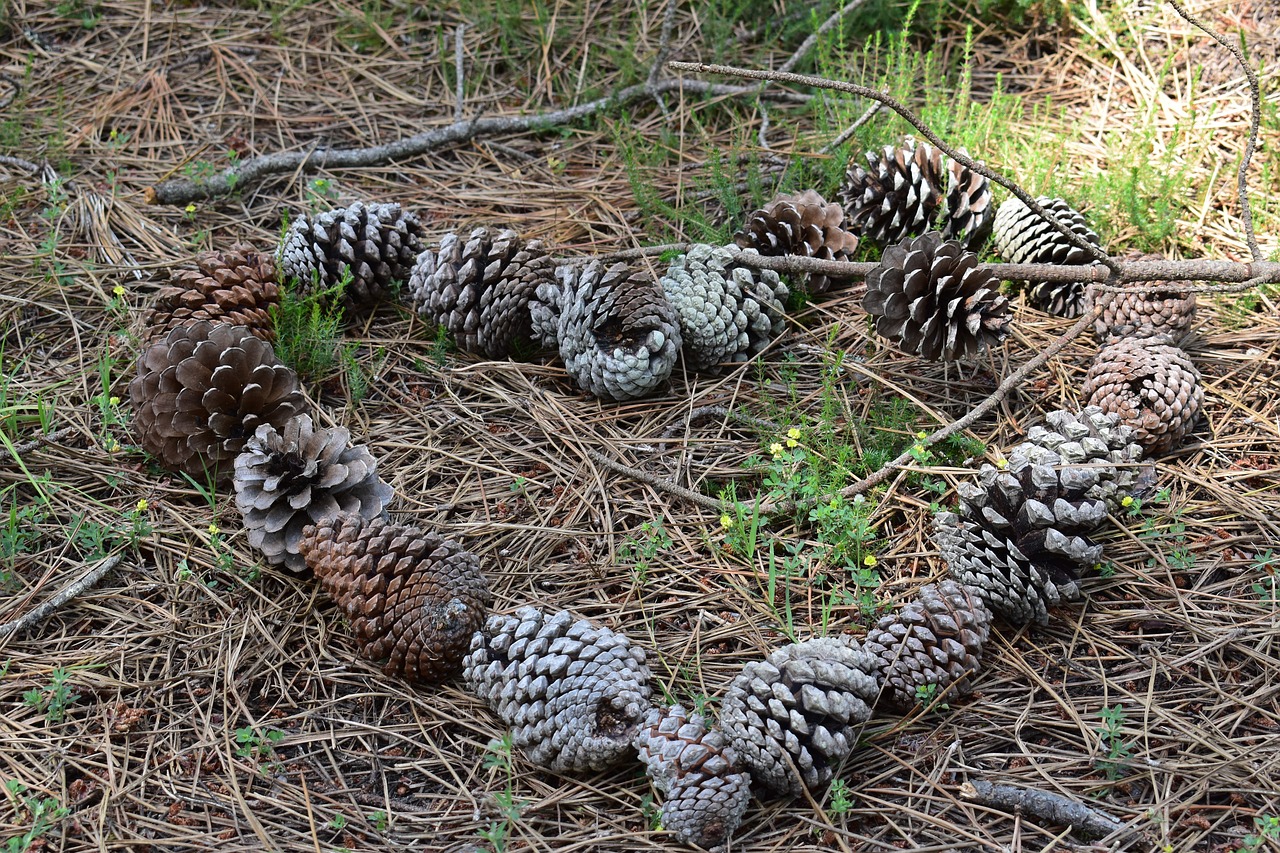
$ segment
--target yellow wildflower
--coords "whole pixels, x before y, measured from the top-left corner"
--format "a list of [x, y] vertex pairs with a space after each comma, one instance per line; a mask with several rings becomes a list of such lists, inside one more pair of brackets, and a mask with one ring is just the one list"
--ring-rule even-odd
[[220, 532], [220, 528], [214, 523], [210, 523], [208, 526], [208, 532], [212, 535], [216, 535]]
[[126, 292], [125, 288], [121, 285], [117, 284], [113, 289], [113, 294], [118, 297], [124, 296]]
[[775, 442], [770, 445], [769, 450], [772, 455], [776, 457], [783, 453], [783, 446], [780, 442]]
[[147, 510], [148, 506], [148, 501], [145, 499], [140, 499], [137, 503], [136, 508], [138, 512], [143, 512]]
[[118, 406], [122, 400], [117, 396], [111, 396], [108, 401], [109, 405], [114, 406]]
[[867, 554], [863, 560], [863, 564], [868, 567], [873, 567], [877, 565], [878, 561], [876, 557], [871, 554]]
[[720, 518], [720, 524], [722, 528], [729, 528], [733, 526], [733, 519], [727, 514], [723, 514]]
[[787, 435], [788, 439], [797, 440], [801, 437], [801, 431], [797, 428], [793, 427], [788, 430]]
[[1131, 496], [1125, 496], [1121, 501], [1121, 505], [1124, 507], [1130, 507], [1134, 502], [1134, 498]]

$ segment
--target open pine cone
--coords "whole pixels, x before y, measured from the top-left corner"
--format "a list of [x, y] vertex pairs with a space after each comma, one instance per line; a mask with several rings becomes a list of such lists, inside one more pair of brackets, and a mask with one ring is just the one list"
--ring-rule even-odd
[[1121, 338], [1104, 346], [1097, 354], [1086, 375], [1082, 391], [1089, 404], [1119, 416], [1120, 421], [1134, 429], [1135, 439], [1149, 456], [1159, 456], [1178, 446], [1193, 428], [1201, 412], [1204, 397], [1199, 372], [1184, 351], [1172, 345], [1167, 337]]
[[237, 244], [224, 252], [208, 252], [197, 256], [195, 269], [181, 268], [172, 271], [168, 283], [161, 288], [145, 318], [142, 339], [144, 347], [164, 338], [172, 328], [201, 320], [229, 323], [246, 327], [256, 336], [270, 342], [274, 340], [274, 328], [270, 310], [280, 299], [275, 277], [275, 265], [271, 255], [257, 252], [249, 244]]
[[984, 646], [989, 634], [992, 615], [977, 590], [946, 580], [920, 588], [917, 599], [895, 612], [882, 617], [867, 636], [863, 647], [878, 658], [886, 699], [899, 706], [911, 708], [922, 703], [921, 688], [932, 689], [936, 696], [963, 696], [971, 692], [969, 677], [978, 671]]
[[709, 370], [724, 362], [741, 363], [755, 356], [783, 331], [785, 319], [785, 300], [789, 292], [776, 273], [770, 270], [754, 270], [736, 263], [736, 258], [743, 250], [734, 245], [724, 247], [696, 244], [686, 253], [673, 260], [660, 283], [678, 316], [686, 366], [695, 370]]
[[1086, 466], [1098, 474], [1098, 483], [1085, 493], [1087, 498], [1104, 500], [1110, 510], [1115, 511], [1124, 499], [1132, 494], [1139, 472], [1137, 464], [1142, 457], [1142, 446], [1135, 441], [1135, 430], [1121, 422], [1119, 414], [1105, 412], [1097, 406], [1089, 406], [1080, 411], [1056, 410], [1046, 414], [1046, 425], [1031, 426], [1026, 440], [1012, 449], [1009, 455], [1020, 454], [1035, 464]]
[[339, 513], [352, 513], [367, 520], [380, 516], [394, 491], [376, 475], [377, 462], [364, 445], [351, 445], [351, 434], [342, 427], [314, 429], [310, 416], [304, 413], [288, 421], [280, 431], [269, 424], [261, 424], [235, 460], [234, 483], [237, 507], [242, 515], [249, 543], [263, 553], [269, 563], [285, 565], [291, 571], [302, 572], [307, 568], [299, 549], [304, 526], [336, 517]]
[[670, 303], [652, 276], [621, 263], [605, 268], [599, 261], [583, 265], [566, 265], [556, 268], [556, 284], [539, 284], [538, 311], [534, 313], [535, 335], [545, 340], [554, 324], [557, 347], [568, 373], [582, 389], [600, 398], [622, 401], [643, 397], [657, 389], [669, 377], [681, 348], [680, 324]]
[[172, 329], [163, 339], [142, 350], [137, 363], [137, 374], [128, 387], [135, 414], [134, 425], [139, 444], [168, 470], [187, 474], [203, 483], [208, 473], [223, 483], [232, 476], [233, 461], [262, 423], [280, 428], [306, 405], [293, 370], [278, 361], [270, 344], [255, 336], [244, 326], [200, 321]]
[[[813, 189], [795, 195], [779, 195], [761, 209], [750, 213], [745, 225], [735, 236], [734, 241], [739, 247], [754, 250], [763, 256], [797, 255], [825, 260], [846, 261], [857, 251], [858, 236], [842, 228], [843, 212], [839, 204], [829, 203]], [[804, 287], [810, 293], [823, 293], [831, 286], [831, 279], [826, 275], [811, 273], [803, 277]]]
[[436, 682], [458, 673], [472, 637], [485, 618], [492, 597], [478, 559], [455, 542], [419, 528], [342, 513], [305, 528], [298, 550], [321, 584], [350, 620], [361, 657], [382, 664], [383, 673], [411, 681]]
[[904, 351], [929, 360], [953, 360], [976, 355], [988, 346], [1003, 340], [1009, 333], [1009, 305], [991, 274], [978, 268], [977, 256], [965, 251], [957, 242], [944, 242], [939, 232], [930, 232], [886, 249], [879, 265], [868, 274], [863, 308], [874, 317], [878, 334], [896, 341]]
[[688, 714], [679, 704], [666, 709], [652, 708], [635, 738], [635, 746], [654, 787], [665, 795], [660, 822], [683, 843], [714, 851], [722, 850], [742, 819], [750, 800], [750, 774], [737, 769], [737, 757], [720, 730], [708, 730], [701, 716]]
[[754, 780], [779, 793], [797, 795], [806, 787], [818, 791], [832, 779], [836, 766], [850, 754], [857, 741], [858, 727], [869, 718], [880, 690], [878, 659], [849, 636], [831, 636], [786, 645], [769, 654], [764, 661], [748, 662], [730, 685], [722, 701], [719, 725]]
[[552, 614], [526, 606], [510, 616], [492, 615], [474, 638], [464, 664], [467, 684], [512, 730], [512, 740], [534, 763], [554, 771], [600, 770], [627, 756], [634, 738], [651, 707], [648, 670], [643, 649], [631, 646], [626, 637], [584, 620], [575, 620], [566, 610]]
[[[1011, 264], [1027, 264], [1079, 265], [1093, 262], [1093, 255], [1073, 244], [1061, 233], [1016, 197], [1011, 197], [1002, 204], [995, 215], [994, 232], [995, 250]], [[1077, 317], [1083, 312], [1085, 287], [1082, 282], [1024, 282], [1029, 304], [1041, 311], [1060, 317]], [[1088, 226], [1086, 218], [1061, 198], [1039, 197], [1034, 200], [1055, 216], [1075, 234], [1096, 246], [1100, 246], [1100, 237]]]
[[[1100, 340], [1105, 343], [1112, 339], [1132, 336], [1143, 337], [1165, 333], [1176, 340], [1187, 334], [1195, 320], [1197, 303], [1195, 292], [1166, 281], [1127, 282], [1125, 291], [1114, 293], [1098, 293], [1095, 299], [1103, 306], [1101, 315], [1095, 320], [1094, 329]], [[1136, 252], [1124, 256], [1125, 261], [1163, 261], [1163, 256]], [[1086, 299], [1086, 308], [1092, 308], [1093, 299]]]
[[409, 287], [416, 311], [447, 330], [461, 350], [491, 358], [502, 358], [525, 354], [534, 347], [529, 304], [540, 282], [554, 277], [553, 263], [539, 240], [523, 241], [512, 229], [494, 232], [487, 228], [476, 228], [465, 238], [451, 232], [442, 237], [437, 251], [425, 250], [418, 257], [410, 276]]
[[355, 203], [348, 207], [313, 215], [300, 214], [292, 221], [279, 250], [277, 260], [282, 278], [295, 280], [302, 289], [316, 287], [323, 292], [342, 282], [344, 271], [350, 270], [351, 280], [343, 292], [346, 307], [355, 308], [378, 301], [389, 293], [394, 282], [405, 282], [421, 250], [421, 224], [415, 214], [402, 211], [398, 203]]

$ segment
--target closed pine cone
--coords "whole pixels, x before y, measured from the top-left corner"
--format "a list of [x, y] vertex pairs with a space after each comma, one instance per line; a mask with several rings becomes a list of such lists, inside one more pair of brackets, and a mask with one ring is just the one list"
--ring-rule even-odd
[[865, 649], [879, 658], [886, 699], [899, 706], [912, 707], [922, 702], [921, 690], [933, 685], [933, 696], [966, 696], [972, 689], [968, 678], [979, 670], [982, 652], [989, 634], [992, 615], [977, 590], [946, 580], [936, 585], [925, 585], [919, 591], [917, 599], [905, 605], [897, 612], [882, 617], [864, 641]]
[[[1103, 305], [1102, 312], [1093, 325], [1100, 341], [1107, 342], [1114, 338], [1168, 334], [1176, 340], [1186, 335], [1194, 322], [1196, 314], [1196, 294], [1184, 285], [1180, 288], [1169, 281], [1127, 282], [1125, 291], [1114, 293], [1100, 293], [1087, 301], [1086, 308], [1092, 308], [1095, 300]], [[1137, 252], [1124, 256], [1124, 261], [1163, 261], [1163, 256]]]
[[[1094, 262], [1092, 254], [1070, 242], [1065, 236], [1016, 197], [1011, 197], [1001, 205], [995, 216], [993, 235], [996, 251], [1011, 264], [1036, 264], [1079, 265]], [[1027, 289], [1027, 300], [1033, 307], [1052, 315], [1071, 318], [1079, 316], [1084, 310], [1084, 284], [1080, 282], [1029, 282], [1022, 282]], [[1088, 226], [1086, 218], [1061, 198], [1039, 197], [1034, 200], [1052, 214], [1077, 236], [1089, 243], [1100, 247], [1100, 237]]]
[[377, 476], [377, 462], [365, 445], [352, 445], [350, 433], [343, 427], [314, 429], [310, 416], [304, 413], [288, 421], [280, 431], [269, 424], [261, 425], [235, 460], [236, 505], [242, 515], [250, 545], [261, 551], [270, 564], [283, 564], [292, 572], [303, 572], [307, 567], [299, 549], [304, 527], [349, 512], [368, 520], [379, 516], [393, 495], [393, 490]]
[[765, 660], [749, 662], [730, 685], [722, 701], [718, 725], [755, 780], [776, 793], [797, 795], [805, 788], [820, 790], [832, 779], [836, 767], [856, 746], [859, 727], [869, 718], [880, 689], [878, 660], [852, 637], [831, 636], [786, 645], [769, 654]]
[[[749, 214], [745, 226], [735, 235], [734, 242], [741, 248], [754, 250], [763, 256], [777, 256], [794, 255], [834, 261], [848, 261], [857, 250], [858, 237], [842, 227], [844, 215], [840, 205], [828, 202], [813, 189], [794, 195], [779, 195], [763, 208]], [[805, 289], [812, 294], [825, 292], [831, 285], [830, 277], [816, 272], [802, 276]]]
[[299, 551], [321, 584], [351, 622], [360, 656], [382, 664], [383, 673], [418, 682], [437, 682], [458, 673], [474, 632], [481, 626], [492, 598], [478, 558], [454, 541], [416, 527], [342, 513], [305, 529]]
[[271, 307], [279, 304], [279, 291], [275, 279], [275, 264], [271, 255], [258, 252], [249, 244], [236, 244], [225, 252], [207, 252], [197, 257], [195, 269], [186, 268], [172, 270], [169, 281], [159, 292], [144, 321], [143, 347], [164, 338], [173, 327], [201, 320], [217, 321], [246, 327], [256, 336], [270, 342], [275, 338]]
[[1033, 426], [1029, 429], [1026, 440], [1012, 449], [1009, 455], [1020, 454], [1032, 463], [1055, 465], [1064, 464], [1088, 467], [1098, 475], [1098, 482], [1085, 493], [1087, 498], [1104, 500], [1111, 511], [1118, 509], [1124, 499], [1132, 494], [1139, 472], [1138, 463], [1144, 451], [1135, 439], [1135, 430], [1121, 422], [1119, 414], [1105, 412], [1097, 406], [1087, 406], [1082, 411], [1054, 410], [1046, 415], [1045, 424]]
[[1203, 393], [1199, 372], [1184, 351], [1172, 345], [1167, 337], [1133, 337], [1119, 339], [1104, 346], [1097, 354], [1086, 375], [1082, 392], [1089, 404], [1098, 406], [1105, 412], [1118, 414], [1121, 422], [1135, 429], [1135, 439], [1149, 456], [1162, 455], [1177, 447], [1194, 427], [1203, 406]]
[[737, 768], [737, 757], [720, 730], [707, 728], [704, 719], [696, 714], [691, 716], [678, 704], [666, 709], [653, 708], [635, 737], [635, 746], [655, 789], [665, 795], [661, 816], [661, 824], [683, 843], [714, 851], [722, 850], [740, 823], [750, 802], [750, 774]]
[[128, 389], [135, 410], [134, 427], [140, 446], [169, 470], [187, 474], [202, 483], [210, 473], [221, 483], [232, 477], [234, 459], [262, 423], [280, 428], [306, 405], [293, 370], [278, 361], [270, 344], [254, 336], [247, 327], [203, 321], [173, 328], [163, 339], [142, 350], [137, 363], [137, 374]]

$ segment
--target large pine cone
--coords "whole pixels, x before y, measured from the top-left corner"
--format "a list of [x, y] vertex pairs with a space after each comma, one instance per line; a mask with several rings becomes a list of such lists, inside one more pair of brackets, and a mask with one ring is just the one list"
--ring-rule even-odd
[[1009, 454], [1020, 454], [1035, 464], [1087, 466], [1098, 475], [1098, 483], [1085, 493], [1087, 498], [1104, 500], [1110, 510], [1115, 511], [1132, 492], [1139, 473], [1137, 464], [1142, 457], [1142, 446], [1135, 441], [1135, 430], [1121, 422], [1119, 414], [1105, 412], [1097, 406], [1089, 406], [1078, 412], [1058, 410], [1047, 413], [1045, 426], [1030, 427], [1026, 440], [1012, 449]]
[[675, 312], [653, 277], [620, 263], [607, 268], [595, 260], [585, 266], [565, 265], [556, 269], [557, 284], [539, 286], [546, 297], [538, 323], [539, 335], [544, 334], [554, 312], [558, 351], [567, 371], [580, 388], [598, 397], [620, 401], [642, 397], [656, 390], [670, 375], [681, 347], [681, 333]]
[[943, 239], [956, 240], [967, 247], [979, 247], [989, 234], [994, 214], [992, 193], [987, 179], [955, 161], [931, 145], [907, 137], [902, 147], [886, 146], [882, 152], [866, 152], [867, 169], [852, 161], [838, 196], [844, 208], [847, 226], [880, 245], [892, 244], [934, 229], [939, 207], [945, 200], [946, 208], [941, 228]]
[[[1093, 257], [1085, 250], [1072, 244], [1055, 228], [1014, 196], [1002, 203], [995, 217], [994, 240], [996, 251], [1011, 264], [1029, 264], [1079, 265], [1093, 262]], [[1079, 316], [1084, 310], [1085, 285], [1081, 282], [1022, 282], [1027, 289], [1028, 302], [1034, 307], [1052, 315], [1069, 318]], [[1088, 226], [1086, 218], [1061, 198], [1037, 197], [1036, 202], [1053, 214], [1074, 233], [1095, 246], [1100, 246], [1100, 237]]]
[[737, 769], [737, 757], [720, 730], [708, 730], [703, 719], [697, 713], [691, 716], [678, 704], [666, 709], [652, 708], [635, 738], [635, 745], [654, 787], [665, 796], [661, 816], [662, 825], [683, 843], [714, 851], [722, 850], [740, 823], [750, 802], [750, 774]]
[[270, 309], [280, 301], [279, 290], [275, 280], [275, 264], [271, 255], [259, 253], [249, 244], [236, 244], [227, 251], [204, 253], [196, 258], [196, 269], [184, 268], [172, 270], [168, 284], [161, 288], [144, 321], [143, 347], [165, 337], [172, 328], [201, 320], [223, 322], [246, 327], [256, 336], [270, 342], [274, 340], [274, 327]]
[[249, 543], [263, 553], [269, 563], [285, 565], [291, 571], [302, 572], [307, 568], [299, 549], [304, 527], [330, 519], [341, 513], [352, 513], [367, 520], [379, 516], [394, 494], [392, 488], [377, 477], [377, 462], [364, 444], [352, 446], [350, 432], [342, 427], [314, 429], [310, 415], [303, 414], [290, 420], [280, 431], [268, 423], [260, 426], [235, 460], [236, 505], [242, 515]]
[[979, 669], [982, 652], [989, 634], [992, 615], [977, 590], [944, 579], [939, 585], [925, 585], [919, 591], [917, 599], [907, 604], [897, 612], [882, 617], [864, 641], [865, 649], [878, 657], [886, 698], [900, 707], [914, 707], [922, 701], [919, 689], [934, 685], [935, 696], [964, 696], [971, 692], [969, 680]]
[[416, 311], [447, 330], [461, 350], [493, 358], [525, 355], [534, 347], [529, 304], [540, 282], [554, 278], [553, 264], [539, 240], [523, 241], [512, 229], [495, 233], [487, 228], [476, 228], [465, 238], [451, 232], [441, 238], [439, 249], [420, 253], [408, 281]]
[[351, 621], [360, 655], [374, 662], [383, 661], [382, 672], [411, 681], [436, 682], [458, 673], [474, 633], [483, 622], [492, 598], [478, 558], [453, 541], [419, 528], [343, 513], [305, 528], [299, 551], [323, 587]]
[[1163, 337], [1122, 338], [1104, 346], [1097, 354], [1086, 375], [1082, 391], [1089, 404], [1098, 406], [1105, 412], [1118, 414], [1121, 422], [1135, 429], [1135, 439], [1149, 456], [1158, 456], [1175, 448], [1194, 427], [1203, 406], [1203, 389], [1200, 384], [1200, 374], [1186, 353]]
[[402, 211], [398, 203], [369, 203], [357, 202], [347, 207], [310, 216], [302, 214], [292, 221], [278, 253], [278, 265], [283, 279], [294, 279], [303, 290], [317, 287], [323, 292], [342, 282], [344, 271], [350, 269], [351, 279], [343, 293], [347, 307], [353, 308], [375, 302], [388, 294], [394, 282], [405, 282], [422, 248], [420, 222], [415, 214]]
[[[735, 236], [734, 241], [739, 247], [754, 250], [763, 256], [796, 255], [824, 260], [847, 261], [857, 251], [859, 237], [843, 228], [843, 210], [838, 204], [828, 203], [813, 189], [794, 195], [779, 195], [763, 208], [749, 214], [745, 225]], [[812, 294], [826, 292], [832, 280], [824, 274], [811, 273], [802, 277], [805, 289]]]
[[650, 708], [649, 674], [643, 650], [609, 629], [576, 619], [564, 610], [551, 615], [533, 607], [524, 607], [511, 616], [492, 615], [472, 640], [471, 649], [464, 662], [466, 683], [512, 730], [512, 740], [536, 764], [554, 771], [598, 770], [617, 762], [628, 754], [631, 743]]
[[1002, 341], [1009, 333], [1009, 304], [991, 274], [978, 268], [977, 256], [964, 250], [958, 242], [944, 242], [939, 232], [930, 232], [885, 250], [879, 265], [868, 274], [863, 308], [874, 317], [878, 334], [896, 341], [904, 351], [929, 360], [953, 360], [976, 355], [988, 346]]
[[221, 483], [232, 477], [233, 461], [262, 423], [279, 428], [304, 409], [305, 404], [295, 372], [277, 359], [270, 344], [254, 336], [247, 327], [203, 321], [173, 328], [164, 339], [143, 350], [139, 357], [136, 376], [129, 385], [129, 395], [135, 410], [135, 431], [141, 447], [171, 471], [186, 473], [201, 483], [211, 474]]
[[851, 637], [833, 636], [782, 646], [762, 661], [749, 662], [730, 685], [723, 699], [718, 724], [754, 779], [779, 794], [798, 794], [806, 787], [817, 791], [832, 779], [836, 766], [848, 756], [856, 744], [859, 725], [867, 720], [880, 691], [877, 658]]
[[661, 280], [661, 285], [679, 317], [685, 363], [693, 370], [708, 370], [724, 362], [743, 363], [761, 351], [782, 332], [785, 321], [785, 302], [789, 291], [774, 270], [754, 270], [736, 263], [735, 259], [742, 250], [738, 246], [717, 247], [697, 243], [672, 262]]
[[[1166, 334], [1175, 339], [1180, 339], [1188, 333], [1195, 319], [1197, 302], [1195, 292], [1166, 281], [1130, 282], [1126, 291], [1101, 293], [1086, 299], [1086, 308], [1091, 308], [1094, 300], [1102, 305], [1102, 311], [1094, 324], [1095, 333], [1104, 344], [1114, 338]], [[1163, 261], [1163, 256], [1138, 252], [1124, 256], [1125, 261]]]

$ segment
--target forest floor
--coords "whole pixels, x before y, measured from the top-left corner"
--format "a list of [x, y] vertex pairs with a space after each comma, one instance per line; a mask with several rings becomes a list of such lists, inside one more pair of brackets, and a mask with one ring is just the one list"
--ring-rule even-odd
[[[904, 124], [883, 113], [832, 154], [822, 147], [868, 105], [830, 94], [799, 103], [674, 93], [562, 127], [475, 140], [387, 166], [277, 175], [189, 205], [146, 205], [144, 191], [167, 178], [198, 178], [259, 154], [386, 142], [454, 121], [454, 32], [463, 23], [465, 115], [518, 115], [577, 104], [646, 79], [660, 43], [665, 4], [595, 1], [169, 3], [11, 0], [0, 9], [0, 352], [0, 623], [20, 617], [112, 554], [120, 560], [100, 582], [0, 646], [0, 839], [6, 850], [678, 850], [654, 822], [650, 787], [638, 763], [589, 775], [557, 775], [500, 754], [501, 723], [458, 682], [415, 688], [356, 658], [348, 625], [313, 581], [258, 564], [231, 499], [161, 473], [135, 446], [126, 401], [143, 313], [171, 267], [242, 240], [270, 252], [286, 214], [364, 201], [394, 201], [419, 214], [431, 238], [480, 225], [511, 227], [569, 256], [726, 236], [773, 188], [771, 162], [792, 162], [780, 185], [837, 181], [845, 161], [900, 137]], [[961, 416], [1072, 324], [1017, 303], [1013, 336], [972, 364], [924, 365], [877, 339], [854, 296], [837, 291], [797, 307], [784, 333], [757, 361], [713, 377], [680, 370], [655, 398], [615, 405], [581, 395], [554, 358], [496, 363], [454, 351], [404, 305], [390, 304], [346, 324], [340, 359], [305, 383], [321, 422], [345, 426], [376, 455], [397, 516], [456, 538], [482, 558], [501, 612], [532, 603], [600, 620], [648, 649], [656, 692], [710, 711], [737, 670], [791, 639], [865, 628], [946, 571], [931, 538], [931, 505], [955, 502], [954, 486], [1058, 408], [1074, 408], [1097, 339], [1081, 335], [959, 440], [931, 449], [843, 512], [840, 539], [802, 514], [759, 521], [741, 507], [760, 495], [803, 496], [875, 470], [927, 431]], [[731, 850], [1280, 850], [1280, 318], [1276, 289], [1202, 299], [1189, 351], [1204, 378], [1205, 417], [1183, 446], [1153, 462], [1145, 496], [1105, 527], [1105, 558], [1081, 605], [1054, 611], [1048, 628], [997, 626], [970, 696], [902, 718], [875, 716], [833, 788], [803, 799], [754, 801]], [[1134, 248], [1185, 258], [1247, 259], [1234, 182], [1248, 128], [1248, 89], [1219, 49], [1164, 5], [1077, 3], [1066, 20], [981, 16], [950, 3], [924, 4], [904, 40], [899, 7], [873, 3], [823, 38], [798, 69], [890, 86], [969, 151], [1039, 193], [1061, 194], [1084, 209], [1114, 255]], [[719, 0], [678, 7], [669, 57], [778, 68], [836, 5]], [[1263, 0], [1191, 4], [1212, 25], [1245, 36], [1264, 67], [1261, 148], [1249, 177], [1260, 244], [1269, 258], [1280, 248], [1279, 22]], [[1032, 816], [1008, 814], [962, 799], [961, 784], [978, 778], [1060, 793], [1123, 821], [1124, 833], [1091, 842]], [[744, 502], [728, 517], [599, 464], [594, 453], [643, 470], [650, 479]], [[793, 428], [806, 455], [768, 453]]]

